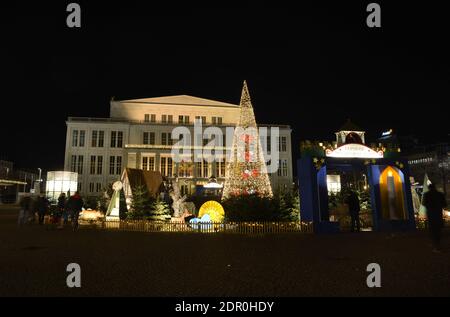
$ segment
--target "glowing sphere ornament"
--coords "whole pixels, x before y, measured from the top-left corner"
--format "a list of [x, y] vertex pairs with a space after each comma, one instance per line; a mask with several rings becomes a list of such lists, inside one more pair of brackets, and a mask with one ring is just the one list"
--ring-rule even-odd
[[224, 210], [221, 204], [216, 201], [206, 201], [200, 208], [199, 212], [198, 217], [201, 218], [205, 215], [209, 215], [212, 222], [222, 222], [224, 219]]

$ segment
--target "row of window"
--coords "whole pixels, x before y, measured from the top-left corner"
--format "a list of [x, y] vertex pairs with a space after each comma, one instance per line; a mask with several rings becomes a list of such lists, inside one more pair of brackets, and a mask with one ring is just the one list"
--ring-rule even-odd
[[[156, 123], [156, 114], [145, 114], [144, 117], [144, 122], [152, 123]], [[186, 115], [179, 115], [178, 118], [178, 123], [181, 124], [189, 124], [190, 122], [190, 116]], [[165, 115], [161, 115], [161, 123], [165, 123], [172, 124], [173, 122], [173, 115], [167, 115], [163, 114]], [[210, 118], [213, 125], [221, 125], [223, 121], [221, 117], [214, 116]], [[196, 116], [195, 119], [201, 121], [202, 125], [207, 123], [206, 118], [206, 116]]]
[[[89, 171], [91, 175], [103, 175], [103, 156], [99, 156], [91, 155], [90, 160]], [[109, 156], [109, 175], [120, 175], [122, 170], [122, 156]], [[71, 155], [71, 171], [79, 174], [83, 174], [83, 170], [84, 156], [82, 155]]]
[[[72, 147], [85, 147], [86, 132], [85, 130], [72, 130]], [[100, 130], [93, 130], [91, 133], [91, 147], [104, 147], [105, 141], [105, 132]], [[111, 131], [110, 138], [110, 148], [123, 148], [123, 131]]]
[[[225, 170], [226, 164], [225, 160], [217, 161], [213, 163], [209, 163], [205, 160], [199, 162], [183, 162], [178, 165], [178, 173], [177, 171], [179, 177], [194, 177], [194, 166], [195, 168], [195, 173], [196, 177], [208, 178], [213, 175], [217, 177], [225, 177]], [[169, 177], [173, 177], [175, 172], [176, 166], [171, 157], [160, 157], [160, 166], [159, 170], [163, 176]], [[143, 170], [154, 171], [156, 170], [155, 157], [153, 156], [143, 156], [141, 160], [141, 167]]]
[[[156, 132], [143, 132], [143, 144], [148, 145], [156, 145]], [[278, 137], [277, 141], [278, 151], [281, 152], [287, 152], [287, 137], [283, 136], [282, 137]], [[166, 133], [164, 131], [161, 135], [161, 145], [173, 145], [173, 141], [171, 133]], [[204, 140], [203, 135], [199, 135], [199, 143], [202, 143], [203, 146], [208, 146], [206, 145], [213, 140], [205, 139]], [[272, 147], [271, 142], [271, 137], [267, 135], [267, 149], [270, 154], [270, 152]], [[223, 135], [222, 144], [221, 143], [215, 145], [222, 146], [226, 144], [226, 135]]]

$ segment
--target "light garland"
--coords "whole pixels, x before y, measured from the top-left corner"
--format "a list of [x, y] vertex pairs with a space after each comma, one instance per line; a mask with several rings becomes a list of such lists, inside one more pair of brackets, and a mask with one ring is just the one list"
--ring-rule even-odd
[[[223, 198], [225, 199], [231, 196], [235, 196], [255, 194], [262, 197], [272, 197], [273, 193], [267, 172], [267, 168], [263, 154], [252, 105], [246, 82], [244, 81], [240, 104], [240, 118], [234, 133], [230, 158], [227, 164], [226, 175], [223, 193]], [[247, 134], [242, 134], [240, 128], [255, 131], [253, 135]], [[238, 147], [239, 143], [243, 143], [245, 147], [243, 152]]]

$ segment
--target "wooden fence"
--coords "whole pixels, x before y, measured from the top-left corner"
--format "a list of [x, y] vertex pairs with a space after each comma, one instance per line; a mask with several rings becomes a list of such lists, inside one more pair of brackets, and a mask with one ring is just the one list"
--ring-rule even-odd
[[312, 233], [312, 224], [303, 222], [218, 222], [196, 223], [170, 222], [156, 221], [134, 220], [123, 220], [119, 221], [103, 221], [99, 223], [92, 223], [96, 228], [100, 229], [126, 231], [151, 232], [181, 232], [204, 233], [223, 233], [246, 234], [261, 234], [284, 233]]

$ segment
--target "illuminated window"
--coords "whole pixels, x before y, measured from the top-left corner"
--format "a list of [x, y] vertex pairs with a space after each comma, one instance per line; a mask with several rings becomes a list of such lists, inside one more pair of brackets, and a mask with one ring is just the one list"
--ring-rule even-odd
[[142, 157], [142, 168], [143, 170], [154, 171], [155, 169], [155, 157], [153, 156], [146, 156]]
[[171, 177], [173, 176], [173, 161], [171, 157], [161, 157], [160, 160], [160, 171], [162, 176]]

